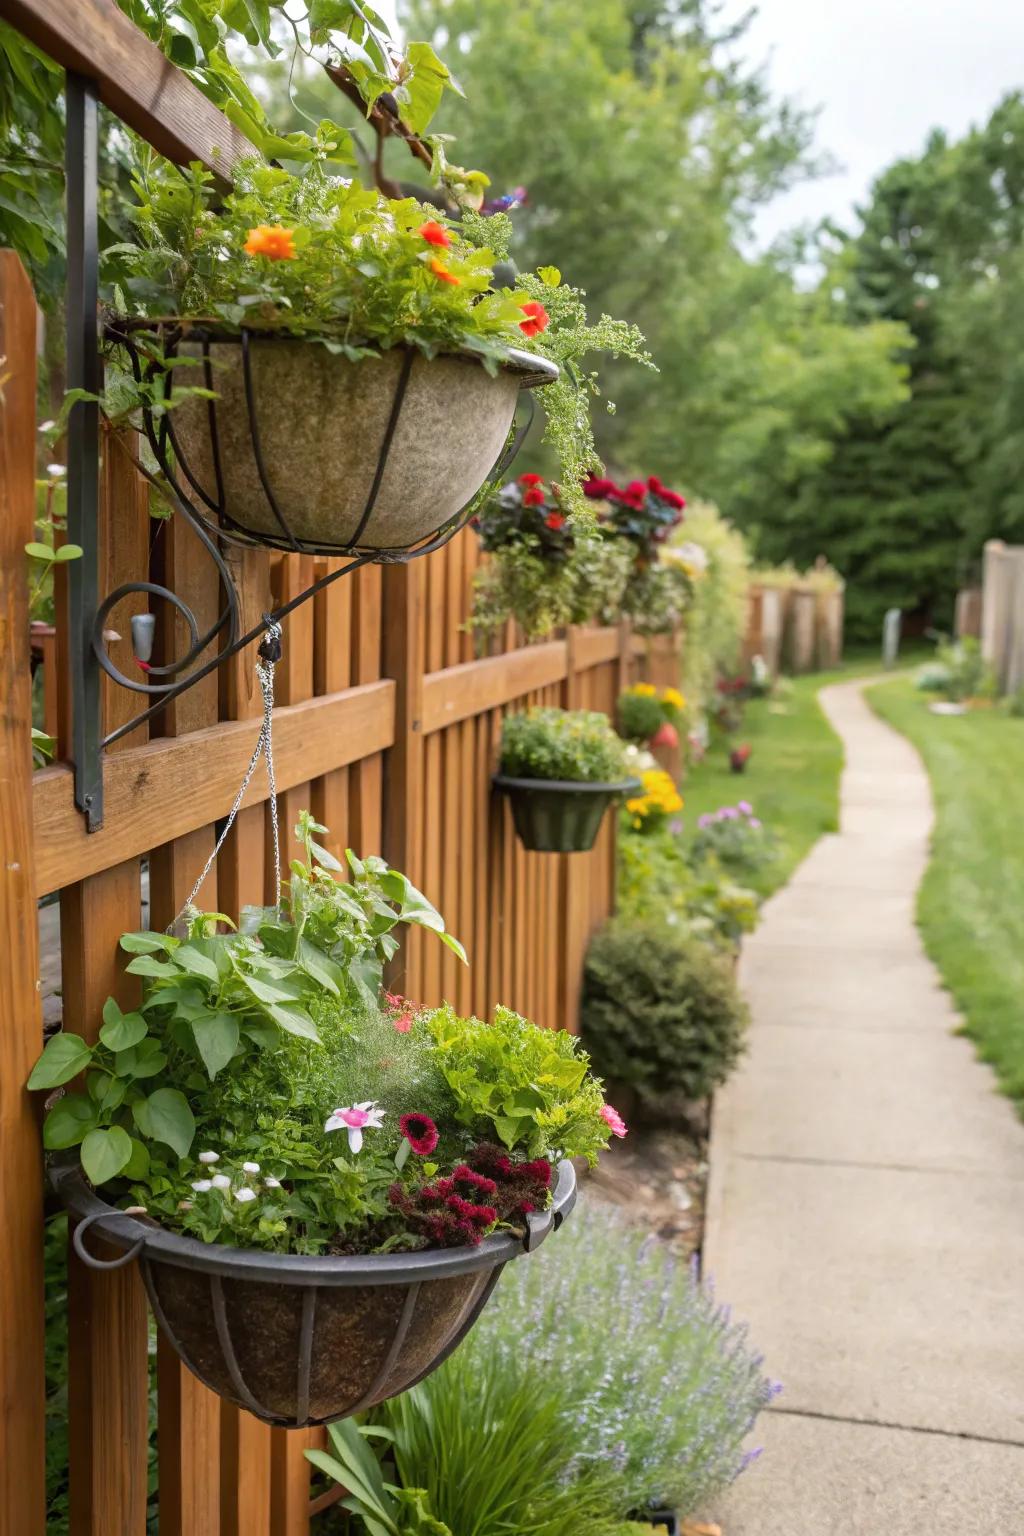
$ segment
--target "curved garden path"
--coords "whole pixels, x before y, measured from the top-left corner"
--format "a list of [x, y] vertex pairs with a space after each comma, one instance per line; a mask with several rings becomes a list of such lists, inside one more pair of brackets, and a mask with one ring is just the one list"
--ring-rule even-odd
[[750, 1331], [784, 1393], [757, 1426], [765, 1453], [715, 1509], [727, 1536], [985, 1536], [1024, 1531], [1024, 1130], [967, 1041], [952, 1034], [958, 1017], [921, 945], [914, 921], [915, 892], [926, 865], [932, 810], [928, 779], [911, 745], [872, 715], [861, 682], [825, 688], [820, 701], [846, 748], [840, 833], [821, 839], [788, 886], [769, 902], [762, 927], [745, 948], [741, 973], [753, 1012], [751, 1047], [742, 1069], [715, 1102], [705, 1268]]

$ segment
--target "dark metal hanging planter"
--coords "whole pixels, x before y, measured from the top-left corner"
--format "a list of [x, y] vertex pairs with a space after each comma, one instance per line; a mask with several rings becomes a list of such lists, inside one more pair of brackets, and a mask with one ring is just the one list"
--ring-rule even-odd
[[647, 1525], [653, 1526], [658, 1532], [664, 1532], [666, 1536], [680, 1536], [681, 1526], [679, 1518], [674, 1511], [663, 1510], [653, 1510], [629, 1516], [630, 1520]]
[[[90, 1267], [103, 1270], [138, 1261], [157, 1322], [185, 1365], [209, 1388], [268, 1423], [289, 1428], [326, 1423], [355, 1414], [408, 1389], [440, 1366], [472, 1327], [491, 1294], [506, 1263], [533, 1250], [570, 1214], [576, 1198], [576, 1178], [571, 1162], [560, 1163], [550, 1209], [527, 1217], [525, 1235], [495, 1234], [472, 1246], [411, 1253], [346, 1257], [282, 1255], [200, 1242], [131, 1216], [106, 1203], [87, 1182], [75, 1157], [53, 1160], [49, 1177], [75, 1222], [72, 1240], [78, 1256]], [[121, 1251], [117, 1259], [99, 1260], [85, 1244], [91, 1231]]]
[[642, 785], [634, 778], [612, 783], [599, 783], [515, 778], [498, 773], [492, 780], [496, 788], [508, 796], [517, 835], [523, 846], [530, 851], [563, 853], [586, 852], [592, 848], [606, 812], [613, 801], [639, 791]]

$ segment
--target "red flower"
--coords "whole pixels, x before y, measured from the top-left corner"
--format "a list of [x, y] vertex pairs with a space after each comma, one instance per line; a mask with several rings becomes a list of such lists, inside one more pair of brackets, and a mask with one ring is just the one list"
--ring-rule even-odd
[[650, 743], [652, 747], [660, 746], [675, 749], [679, 744], [679, 737], [675, 726], [667, 721], [662, 723], [652, 738]]
[[647, 479], [647, 488], [656, 494], [661, 494], [664, 489], [659, 477], [652, 475]]
[[686, 505], [685, 498], [663, 486], [658, 488], [655, 494], [666, 504], [681, 511]]
[[420, 226], [417, 232], [419, 236], [432, 245], [446, 248], [451, 246], [451, 236], [441, 224], [434, 220], [430, 220]]
[[618, 494], [618, 489], [614, 482], [606, 478], [601, 478], [591, 475], [583, 484], [582, 489], [587, 498], [605, 500]]
[[534, 472], [526, 472], [518, 477], [518, 483], [524, 486], [531, 487], [543, 485], [544, 481], [541, 475]]
[[549, 514], [545, 519], [545, 526], [554, 531], [560, 530], [565, 524], [567, 520], [564, 514], [554, 511]]
[[531, 300], [524, 303], [521, 307], [527, 319], [519, 323], [519, 327], [527, 337], [531, 337], [543, 332], [549, 324], [549, 317], [543, 305], [539, 301]]
[[627, 1127], [618, 1112], [609, 1104], [604, 1104], [600, 1112], [601, 1116], [609, 1127], [613, 1135], [620, 1138], [625, 1137], [627, 1133]]
[[544, 491], [538, 486], [533, 486], [527, 489], [523, 497], [523, 502], [525, 506], [536, 506], [543, 505], [546, 499]]
[[417, 1155], [426, 1156], [433, 1152], [437, 1146], [439, 1137], [436, 1125], [428, 1115], [417, 1113], [408, 1113], [401, 1116], [399, 1122], [400, 1130], [408, 1141], [412, 1149]]
[[398, 995], [389, 993], [385, 991], [384, 995], [389, 1010], [393, 1016], [393, 1025], [397, 1032], [404, 1033], [410, 1033], [416, 1006], [408, 1000]]

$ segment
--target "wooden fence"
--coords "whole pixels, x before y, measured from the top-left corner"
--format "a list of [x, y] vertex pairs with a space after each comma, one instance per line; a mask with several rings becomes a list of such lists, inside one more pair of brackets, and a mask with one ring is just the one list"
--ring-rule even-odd
[[842, 660], [844, 601], [843, 590], [824, 591], [798, 585], [784, 587], [755, 582], [748, 587], [746, 631], [743, 652], [746, 663], [756, 654], [763, 658], [772, 676], [781, 671], [799, 674], [838, 666]]

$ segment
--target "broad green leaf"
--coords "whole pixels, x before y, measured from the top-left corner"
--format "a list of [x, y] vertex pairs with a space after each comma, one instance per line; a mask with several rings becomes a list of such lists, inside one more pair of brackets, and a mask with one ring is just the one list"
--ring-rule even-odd
[[193, 1114], [183, 1094], [178, 1089], [162, 1088], [154, 1092], [146, 1102], [146, 1114], [152, 1139], [166, 1143], [180, 1157], [186, 1157], [192, 1144], [195, 1133], [195, 1123]]
[[139, 1044], [147, 1034], [148, 1026], [143, 1016], [138, 1013], [130, 1013], [104, 1023], [99, 1032], [99, 1037], [103, 1044], [116, 1053], [124, 1051]]
[[122, 950], [134, 954], [152, 954], [158, 952], [169, 952], [179, 947], [181, 941], [173, 936], [148, 931], [123, 934], [119, 942]]
[[57, 563], [66, 563], [79, 558], [83, 555], [83, 548], [79, 545], [72, 543], [66, 543], [57, 548], [54, 558]]
[[268, 1009], [271, 1016], [278, 1025], [288, 1033], [308, 1039], [319, 1044], [320, 1038], [315, 1025], [307, 1013], [298, 1007], [289, 1007], [279, 1004], [271, 1004]]
[[196, 1044], [211, 1080], [216, 1078], [217, 1074], [232, 1058], [238, 1046], [239, 1038], [239, 1023], [237, 1017], [227, 1012], [218, 1012], [193, 1020], [192, 1029]]
[[150, 954], [140, 954], [127, 965], [126, 969], [128, 973], [151, 978], [168, 979], [181, 975], [178, 967], [170, 963], [157, 960]]
[[65, 1149], [79, 1144], [87, 1133], [95, 1126], [98, 1118], [98, 1109], [85, 1094], [76, 1093], [63, 1096], [49, 1111], [44, 1122], [43, 1133], [44, 1146], [50, 1150]]
[[330, 852], [319, 844], [311, 841], [310, 850], [317, 863], [327, 870], [337, 873], [343, 873], [343, 866]]
[[24, 548], [26, 553], [32, 558], [51, 564], [55, 559], [55, 551], [51, 546], [37, 541], [32, 541], [25, 544]]
[[149, 1172], [150, 1162], [150, 1154], [144, 1143], [135, 1137], [131, 1137], [131, 1156], [122, 1171], [125, 1178], [135, 1181], [144, 1179]]
[[446, 86], [450, 84], [457, 89], [446, 67], [426, 42], [411, 42], [407, 48], [407, 56], [413, 72], [399, 93], [406, 98], [402, 104], [401, 117], [415, 134], [422, 134], [427, 129], [439, 105]]
[[219, 980], [219, 972], [215, 962], [188, 942], [181, 945], [175, 953], [174, 962], [192, 974], [215, 983]]
[[28, 1082], [29, 1089], [50, 1089], [65, 1084], [87, 1066], [92, 1056], [92, 1048], [77, 1034], [62, 1031], [50, 1039], [32, 1070]]
[[465, 950], [462, 944], [452, 935], [445, 931], [439, 934], [441, 941], [461, 959], [463, 963], [468, 964], [468, 958]]
[[118, 1175], [127, 1166], [132, 1154], [132, 1142], [127, 1132], [118, 1126], [107, 1129], [94, 1129], [87, 1134], [82, 1142], [81, 1157], [83, 1168], [93, 1185], [102, 1185]]
[[269, 981], [252, 976], [247, 974], [244, 979], [246, 985], [253, 996], [266, 1005], [281, 1004], [292, 1004], [296, 1002], [296, 993], [294, 989]]
[[300, 938], [297, 954], [297, 958], [303, 969], [321, 986], [334, 996], [339, 996], [341, 992], [342, 973], [339, 967], [305, 938]]

